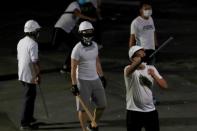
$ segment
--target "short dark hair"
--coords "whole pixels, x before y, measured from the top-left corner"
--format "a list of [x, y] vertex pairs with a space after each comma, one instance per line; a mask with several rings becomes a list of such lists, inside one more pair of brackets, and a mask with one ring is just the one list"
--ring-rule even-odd
[[152, 5], [151, 1], [149, 0], [141, 0], [140, 2], [139, 9], [141, 9], [145, 4], [148, 5]]

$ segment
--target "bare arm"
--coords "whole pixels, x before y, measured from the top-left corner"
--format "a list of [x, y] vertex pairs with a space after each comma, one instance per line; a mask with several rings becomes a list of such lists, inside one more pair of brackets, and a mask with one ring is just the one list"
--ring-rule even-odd
[[80, 18], [92, 21], [96, 21], [96, 18], [92, 18], [84, 15], [82, 14], [81, 13], [77, 8], [75, 11], [74, 9], [74, 15], [79, 17]]
[[79, 63], [80, 62], [74, 59], [71, 59], [71, 75], [72, 85], [76, 85], [77, 84], [77, 80], [76, 73], [77, 67]]
[[136, 41], [135, 34], [131, 34], [130, 36], [129, 43], [129, 47], [131, 47], [135, 45], [136, 45]]
[[134, 72], [138, 67], [141, 63], [141, 57], [135, 57], [132, 59], [132, 63], [127, 67], [129, 68], [126, 68], [125, 73], [126, 76], [128, 76]]
[[38, 60], [34, 62], [33, 61], [33, 66], [36, 76], [34, 80], [34, 83], [39, 84], [41, 80], [40, 75], [40, 64]]
[[162, 78], [160, 78], [156, 75], [155, 74], [154, 70], [153, 69], [149, 69], [148, 71], [149, 73], [154, 79], [159, 86], [164, 89], [168, 88], [168, 86], [166, 80]]
[[97, 72], [99, 76], [104, 76], [102, 68], [100, 61], [99, 56], [97, 56], [96, 61], [96, 66]]

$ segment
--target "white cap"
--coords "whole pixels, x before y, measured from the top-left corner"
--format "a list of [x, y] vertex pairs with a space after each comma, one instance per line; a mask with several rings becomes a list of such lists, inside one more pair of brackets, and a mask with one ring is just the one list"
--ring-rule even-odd
[[25, 24], [24, 28], [24, 32], [27, 33], [28, 32], [32, 32], [36, 31], [36, 30], [41, 28], [41, 26], [34, 20], [28, 20]]
[[137, 46], [132, 46], [129, 50], [129, 58], [132, 58], [136, 51], [143, 49], [143, 47], [139, 46], [135, 45]]
[[90, 29], [94, 29], [94, 28], [91, 23], [87, 21], [84, 21], [80, 23], [79, 27], [79, 31], [89, 30]]

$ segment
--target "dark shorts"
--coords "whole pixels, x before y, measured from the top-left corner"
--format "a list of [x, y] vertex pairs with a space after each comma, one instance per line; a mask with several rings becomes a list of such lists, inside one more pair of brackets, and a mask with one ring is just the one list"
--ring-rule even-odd
[[159, 123], [158, 112], [156, 110], [149, 112], [142, 112], [127, 110], [127, 131], [141, 131], [143, 127], [144, 129], [145, 127], [145, 131], [157, 131], [161, 130], [159, 128]]

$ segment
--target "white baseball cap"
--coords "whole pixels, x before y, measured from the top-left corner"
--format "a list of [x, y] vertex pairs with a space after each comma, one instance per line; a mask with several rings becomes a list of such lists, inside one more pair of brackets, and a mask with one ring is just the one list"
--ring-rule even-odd
[[80, 23], [79, 27], [79, 31], [89, 30], [90, 29], [94, 29], [94, 28], [91, 23], [87, 21], [84, 21]]
[[132, 58], [136, 51], [143, 49], [143, 47], [135, 45], [135, 46], [130, 47], [129, 51], [128, 55], [129, 53], [129, 58]]
[[36, 31], [36, 30], [41, 28], [41, 26], [34, 20], [28, 20], [25, 24], [24, 28], [24, 32], [27, 33], [28, 32], [32, 32]]

